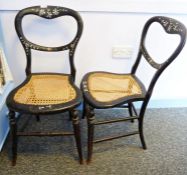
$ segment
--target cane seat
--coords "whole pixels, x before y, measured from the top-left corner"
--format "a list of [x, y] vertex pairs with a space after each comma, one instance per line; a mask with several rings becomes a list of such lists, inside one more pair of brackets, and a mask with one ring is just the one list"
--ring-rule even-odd
[[76, 91], [75, 90], [69, 82], [68, 80], [68, 76], [54, 75], [48, 75], [44, 74], [46, 75], [33, 75], [26, 84], [21, 87], [15, 94], [14, 97], [15, 102], [24, 104], [29, 105], [48, 105], [55, 104], [66, 103], [75, 99], [76, 95]]
[[126, 99], [130, 99], [135, 97], [140, 98], [144, 97], [145, 91], [145, 87], [140, 82], [137, 77], [129, 74], [117, 74], [106, 72], [92, 72], [94, 73], [89, 73], [83, 80], [83, 86], [85, 95], [90, 97], [94, 103], [95, 104], [97, 103], [101, 105], [102, 103], [102, 107], [105, 106], [107, 107], [111, 105], [114, 105], [114, 103], [118, 104]]
[[[45, 108], [46, 113], [48, 108], [49, 112], [53, 107], [53, 110], [58, 110], [59, 106], [68, 107], [70, 103], [80, 103], [80, 93], [78, 89], [73, 85], [71, 80], [69, 76], [68, 75], [58, 74], [33, 74], [30, 76], [28, 76], [26, 80], [14, 91], [13, 92], [9, 98], [11, 102], [10, 102], [9, 106], [12, 106], [12, 109], [16, 107], [21, 109], [22, 111], [25, 110], [26, 112], [30, 109], [32, 113], [38, 113], [40, 110], [42, 114], [42, 112]], [[31, 106], [35, 106], [35, 108], [33, 107]]]

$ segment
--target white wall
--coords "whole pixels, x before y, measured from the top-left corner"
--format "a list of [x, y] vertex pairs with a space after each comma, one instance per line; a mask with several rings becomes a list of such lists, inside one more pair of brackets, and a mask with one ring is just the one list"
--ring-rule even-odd
[[[75, 1], [71, 0], [65, 1], [51, 0], [26, 2], [19, 0], [20, 1], [8, 2], [1, 2], [0, 9], [0, 17], [2, 25], [3, 33], [5, 37], [6, 55], [16, 83], [20, 83], [24, 78], [25, 56], [21, 45], [16, 35], [14, 27], [14, 18], [18, 10], [26, 6], [40, 4], [44, 5], [48, 4], [53, 5], [60, 5], [75, 9], [80, 12], [84, 22], [84, 31], [75, 56], [75, 62], [77, 69], [76, 83], [79, 85], [82, 77], [86, 72], [97, 70], [102, 70], [122, 73], [125, 72], [129, 72], [135, 58], [136, 53], [141, 33], [142, 28], [147, 19], [155, 15], [163, 15], [175, 18], [181, 21], [187, 26], [187, 4], [184, 0], [177, 1], [167, 0], [163, 1], [149, 0], [143, 0], [141, 3], [136, 0], [127, 1], [121, 0], [99, 0], [91, 1], [79, 0]], [[172, 106], [172, 103], [178, 102], [173, 106], [187, 106], [187, 95], [186, 91], [187, 87], [186, 74], [187, 61], [186, 57], [187, 53], [187, 47], [186, 45], [182, 52], [176, 60], [164, 73], [157, 83], [152, 99], [155, 100], [166, 100], [167, 104], [165, 102], [165, 106]], [[60, 38], [63, 37], [65, 41], [71, 38], [73, 31], [67, 36], [61, 36], [62, 27], [61, 21], [57, 20], [52, 23], [56, 25], [56, 27], [49, 26], [47, 21], [38, 21], [32, 30], [29, 26], [33, 23], [33, 19], [29, 18], [24, 24], [28, 37], [41, 43], [52, 44], [47, 41], [48, 39], [55, 38], [55, 44], [59, 44], [61, 42]], [[39, 59], [39, 54], [35, 52], [34, 71], [40, 71], [47, 70], [52, 71], [56, 69], [59, 72], [63, 71], [68, 72], [67, 63], [62, 61], [59, 53], [54, 56], [50, 55], [42, 55]], [[111, 53], [112, 47], [116, 45], [129, 45], [133, 47], [133, 57], [130, 59], [113, 59]], [[168, 47], [158, 46], [158, 38], [155, 34], [152, 38], [151, 44], [153, 44], [151, 51], [154, 55], [158, 54], [157, 49], [161, 49], [165, 56], [167, 53]], [[147, 68], [143, 68], [140, 77], [146, 81], [150, 76], [150, 72], [146, 72]], [[39, 35], [35, 35], [36, 28], [40, 30]], [[43, 27], [47, 28], [44, 33], [39, 29]], [[159, 29], [155, 26], [152, 30], [155, 32]], [[163, 38], [160, 44], [164, 43]], [[47, 60], [44, 67], [44, 60]], [[70, 26], [75, 26], [71, 22]], [[43, 33], [46, 37], [41, 37]], [[171, 42], [169, 46], [174, 46]], [[62, 65], [65, 69], [60, 69]], [[59, 33], [60, 37], [56, 37]]]

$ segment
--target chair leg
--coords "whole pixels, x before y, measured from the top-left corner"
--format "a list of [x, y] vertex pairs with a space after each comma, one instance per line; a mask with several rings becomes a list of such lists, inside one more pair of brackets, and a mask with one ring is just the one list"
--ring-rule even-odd
[[95, 118], [93, 109], [91, 109], [89, 108], [87, 115], [88, 132], [88, 144], [87, 142], [88, 146], [88, 151], [87, 160], [87, 164], [89, 164], [91, 162], [93, 150], [93, 146], [94, 130], [94, 122]]
[[133, 110], [135, 115], [138, 116], [138, 114], [135, 107], [133, 103], [131, 103], [132, 110]]
[[36, 121], [39, 122], [40, 120], [40, 116], [38, 115], [36, 115]]
[[72, 114], [73, 113], [69, 112], [69, 121], [72, 121]]
[[142, 145], [143, 149], [147, 149], [147, 148], [144, 137], [143, 130], [143, 118], [140, 118], [139, 121], [139, 132], [140, 138]]
[[70, 112], [72, 117], [72, 121], [73, 125], [75, 138], [78, 152], [79, 156], [79, 160], [80, 164], [83, 164], [82, 148], [81, 143], [81, 138], [80, 129], [80, 125], [79, 121], [78, 112], [75, 110], [74, 110]]
[[86, 110], [86, 104], [84, 100], [83, 102], [83, 106], [82, 119], [84, 119], [86, 115], [87, 111]]
[[11, 135], [12, 147], [12, 166], [15, 166], [16, 165], [17, 153], [17, 127], [16, 123], [15, 112], [10, 110], [9, 113], [9, 119], [10, 131]]
[[[128, 103], [128, 107], [129, 115], [132, 116], [133, 116], [133, 114], [132, 103]], [[134, 121], [132, 118], [131, 122], [133, 123]]]

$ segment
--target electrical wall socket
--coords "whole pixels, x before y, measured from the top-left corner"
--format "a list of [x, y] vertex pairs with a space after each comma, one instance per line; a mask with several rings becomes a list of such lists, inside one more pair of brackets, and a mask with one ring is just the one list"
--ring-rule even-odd
[[129, 45], [125, 46], [127, 45], [119, 45], [117, 46], [113, 46], [112, 49], [112, 57], [115, 58], [131, 58], [133, 51], [133, 50], [132, 46], [127, 46]]

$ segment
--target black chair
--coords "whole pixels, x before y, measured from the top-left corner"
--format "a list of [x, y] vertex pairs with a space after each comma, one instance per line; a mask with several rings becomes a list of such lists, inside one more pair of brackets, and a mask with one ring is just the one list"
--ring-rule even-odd
[[[22, 83], [11, 92], [7, 98], [6, 104], [7, 104], [9, 110], [10, 130], [12, 141], [12, 165], [16, 165], [17, 151], [17, 136], [70, 136], [74, 134], [75, 138], [79, 156], [79, 160], [82, 165], [83, 162], [81, 144], [80, 127], [78, 114], [76, 108], [80, 105], [82, 97], [81, 92], [74, 84], [75, 77], [76, 71], [74, 64], [74, 54], [78, 43], [82, 33], [83, 27], [83, 23], [81, 18], [79, 14], [74, 10], [62, 7], [53, 6], [49, 6], [45, 8], [38, 6], [33, 6], [19, 11], [15, 19], [15, 25], [16, 31], [23, 47], [25, 51], [27, 61], [25, 70], [26, 74], [26, 80]], [[57, 47], [47, 47], [32, 43], [25, 36], [22, 27], [22, 23], [23, 17], [28, 15], [35, 15], [44, 18], [48, 19], [52, 19], [64, 16], [69, 16], [76, 20], [77, 26], [77, 31], [75, 36], [71, 42], [65, 45]], [[39, 116], [49, 114], [51, 115], [60, 113], [68, 111], [73, 125], [74, 131], [72, 132], [29, 132], [17, 131], [17, 119], [15, 116], [15, 112], [23, 115], [28, 114], [35, 115], [39, 121], [40, 120]], [[65, 51], [69, 51], [70, 74], [54, 73], [31, 73], [31, 51], [33, 50], [51, 52]]]
[[[84, 102], [83, 117], [86, 116], [88, 125], [88, 153], [87, 164], [91, 161], [93, 149], [93, 144], [113, 139], [139, 134], [143, 149], [147, 148], [144, 138], [143, 131], [143, 120], [147, 105], [150, 99], [155, 85], [157, 81], [161, 74], [172, 61], [178, 56], [185, 44], [186, 38], [186, 29], [184, 25], [178, 21], [174, 19], [166, 17], [161, 16], [153, 17], [147, 21], [143, 29], [138, 53], [137, 58], [129, 74], [118, 74], [106, 72], [91, 72], [86, 74], [83, 78], [81, 85], [84, 97]], [[164, 63], [159, 64], [151, 57], [146, 48], [145, 43], [146, 35], [149, 28], [153, 23], [157, 23], [161, 25], [167, 34], [176, 34], [180, 36], [180, 41], [176, 48], [168, 59]], [[128, 121], [132, 121], [137, 119], [138, 123], [138, 130], [124, 134], [100, 139], [94, 139], [94, 130], [96, 125], [110, 124], [116, 122]], [[99, 109], [116, 108], [128, 108], [129, 112], [129, 116], [128, 117], [110, 120], [101, 120], [97, 121], [94, 115], [94, 109]], [[150, 66], [152, 66], [155, 70], [152, 80], [151, 80], [147, 90], [144, 85], [136, 75], [136, 71], [143, 56], [146, 59]], [[142, 101], [142, 104], [139, 113], [137, 112], [133, 103], [133, 102]]]

